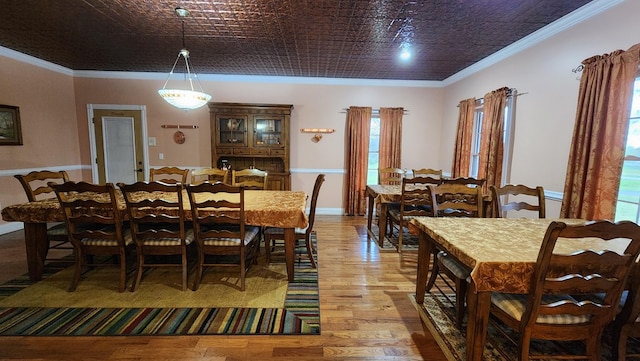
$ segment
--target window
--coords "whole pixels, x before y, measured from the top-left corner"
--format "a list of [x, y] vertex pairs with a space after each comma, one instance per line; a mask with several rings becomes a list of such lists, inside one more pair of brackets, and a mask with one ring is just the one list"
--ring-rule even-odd
[[630, 220], [638, 223], [640, 220], [640, 76], [635, 81], [631, 108], [625, 155], [618, 194], [618, 201], [616, 207], [616, 214], [615, 221], [626, 220]]
[[[515, 118], [515, 102], [516, 96], [515, 92], [508, 96], [504, 114], [504, 126], [503, 141], [504, 145], [503, 168], [501, 184], [505, 184], [509, 182], [510, 169], [511, 161], [513, 132], [514, 128], [513, 126]], [[471, 150], [471, 157], [469, 173], [470, 177], [477, 178], [479, 171], [479, 163], [482, 125], [483, 117], [483, 102], [480, 102], [475, 109], [474, 123]]]
[[378, 184], [379, 153], [380, 125], [380, 119], [378, 113], [372, 115], [370, 127], [369, 154], [368, 160], [367, 179], [367, 184]]

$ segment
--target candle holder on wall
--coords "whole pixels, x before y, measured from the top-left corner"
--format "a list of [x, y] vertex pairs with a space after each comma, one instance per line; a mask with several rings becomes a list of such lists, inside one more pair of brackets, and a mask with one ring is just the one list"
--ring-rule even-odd
[[331, 128], [302, 128], [300, 129], [301, 133], [315, 133], [313, 137], [312, 136], [311, 141], [315, 143], [319, 142], [322, 138], [323, 137], [323, 133], [329, 134], [335, 132], [335, 129]]

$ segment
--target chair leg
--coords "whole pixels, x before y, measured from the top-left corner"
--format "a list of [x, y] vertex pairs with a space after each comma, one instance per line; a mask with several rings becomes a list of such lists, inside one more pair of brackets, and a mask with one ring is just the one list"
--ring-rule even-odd
[[203, 272], [204, 254], [203, 250], [200, 248], [198, 248], [197, 262], [196, 269], [196, 273], [194, 278], [193, 291], [194, 291], [198, 290], [201, 280]]
[[136, 273], [134, 277], [134, 280], [131, 287], [131, 292], [133, 292], [137, 290], [140, 283], [143, 271], [144, 263], [144, 255], [141, 248], [138, 248], [138, 259]]
[[120, 281], [119, 292], [121, 293], [125, 291], [126, 287], [126, 282], [127, 264], [127, 260], [124, 251], [121, 251], [119, 256], [120, 260]]
[[626, 360], [626, 351], [627, 341], [629, 336], [630, 328], [626, 326], [622, 326], [622, 328], [614, 333], [614, 340], [612, 350], [613, 352], [612, 356], [612, 360]]
[[402, 249], [403, 231], [403, 225], [404, 227], [403, 221], [401, 221], [399, 222], [398, 231], [398, 240], [397, 251], [398, 253], [402, 253]]
[[245, 266], [246, 260], [246, 255], [244, 250], [243, 250], [240, 255], [240, 269], [241, 287], [241, 291], [245, 291], [245, 284], [246, 268], [246, 264]]
[[74, 274], [69, 287], [68, 292], [74, 292], [76, 289], [80, 279], [85, 260], [84, 259], [85, 255], [80, 251], [78, 250], [75, 254], [75, 267]]
[[183, 250], [181, 257], [182, 279], [182, 291], [186, 291], [187, 287], [187, 261], [186, 250], [186, 246], [183, 246]]
[[269, 235], [265, 234], [264, 240], [265, 252], [266, 260], [266, 264], [269, 264], [271, 259], [271, 251], [273, 246], [272, 243], [273, 241]]
[[456, 279], [456, 327], [461, 330], [462, 324], [466, 308], [465, 304], [466, 304], [467, 285], [467, 281], [463, 279]]
[[308, 256], [312, 266], [312, 268], [317, 268], [317, 267], [312, 250], [312, 247], [310, 238], [310, 234], [307, 234], [305, 240], [305, 244]]
[[430, 290], [434, 285], [437, 279], [439, 272], [439, 268], [436, 255], [437, 249], [436, 251], [432, 253], [433, 258], [431, 264], [432, 264], [432, 268], [429, 279], [425, 288], [426, 292], [429, 292]]

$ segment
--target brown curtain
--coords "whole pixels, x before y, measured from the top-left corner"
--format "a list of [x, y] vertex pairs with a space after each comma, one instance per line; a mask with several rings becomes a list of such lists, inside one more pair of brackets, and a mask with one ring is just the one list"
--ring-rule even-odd
[[634, 82], [639, 64], [640, 44], [636, 44], [627, 51], [618, 50], [610, 54], [596, 56], [586, 59], [581, 63], [584, 67], [580, 83], [575, 125], [569, 157], [564, 190], [564, 196], [561, 208], [561, 217], [589, 219], [614, 219], [617, 196], [625, 151], [630, 101]]
[[471, 145], [472, 143], [476, 98], [471, 98], [460, 101], [459, 106], [459, 113], [458, 124], [452, 169], [452, 178], [463, 177], [468, 177], [469, 173], [471, 153]]
[[350, 107], [347, 112], [346, 133], [346, 177], [345, 184], [346, 192], [344, 209], [347, 215], [364, 215], [366, 212], [366, 187], [368, 163], [369, 143], [371, 115], [372, 111], [370, 107]]
[[484, 95], [483, 118], [482, 123], [480, 152], [479, 161], [478, 178], [486, 180], [484, 187], [488, 188], [491, 185], [500, 186], [502, 175], [502, 170], [504, 151], [504, 112], [509, 92], [509, 89], [505, 87], [493, 91]]
[[404, 110], [403, 108], [380, 108], [380, 133], [379, 156], [379, 168], [387, 168], [391, 167], [396, 168], [401, 168], [402, 125], [402, 121]]

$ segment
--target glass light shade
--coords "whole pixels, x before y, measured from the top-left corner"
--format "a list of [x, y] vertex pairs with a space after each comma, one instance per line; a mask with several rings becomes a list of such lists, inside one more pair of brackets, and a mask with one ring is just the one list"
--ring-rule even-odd
[[201, 92], [191, 90], [169, 89], [161, 89], [157, 92], [164, 100], [173, 106], [185, 110], [196, 109], [205, 105], [211, 99], [211, 95]]

